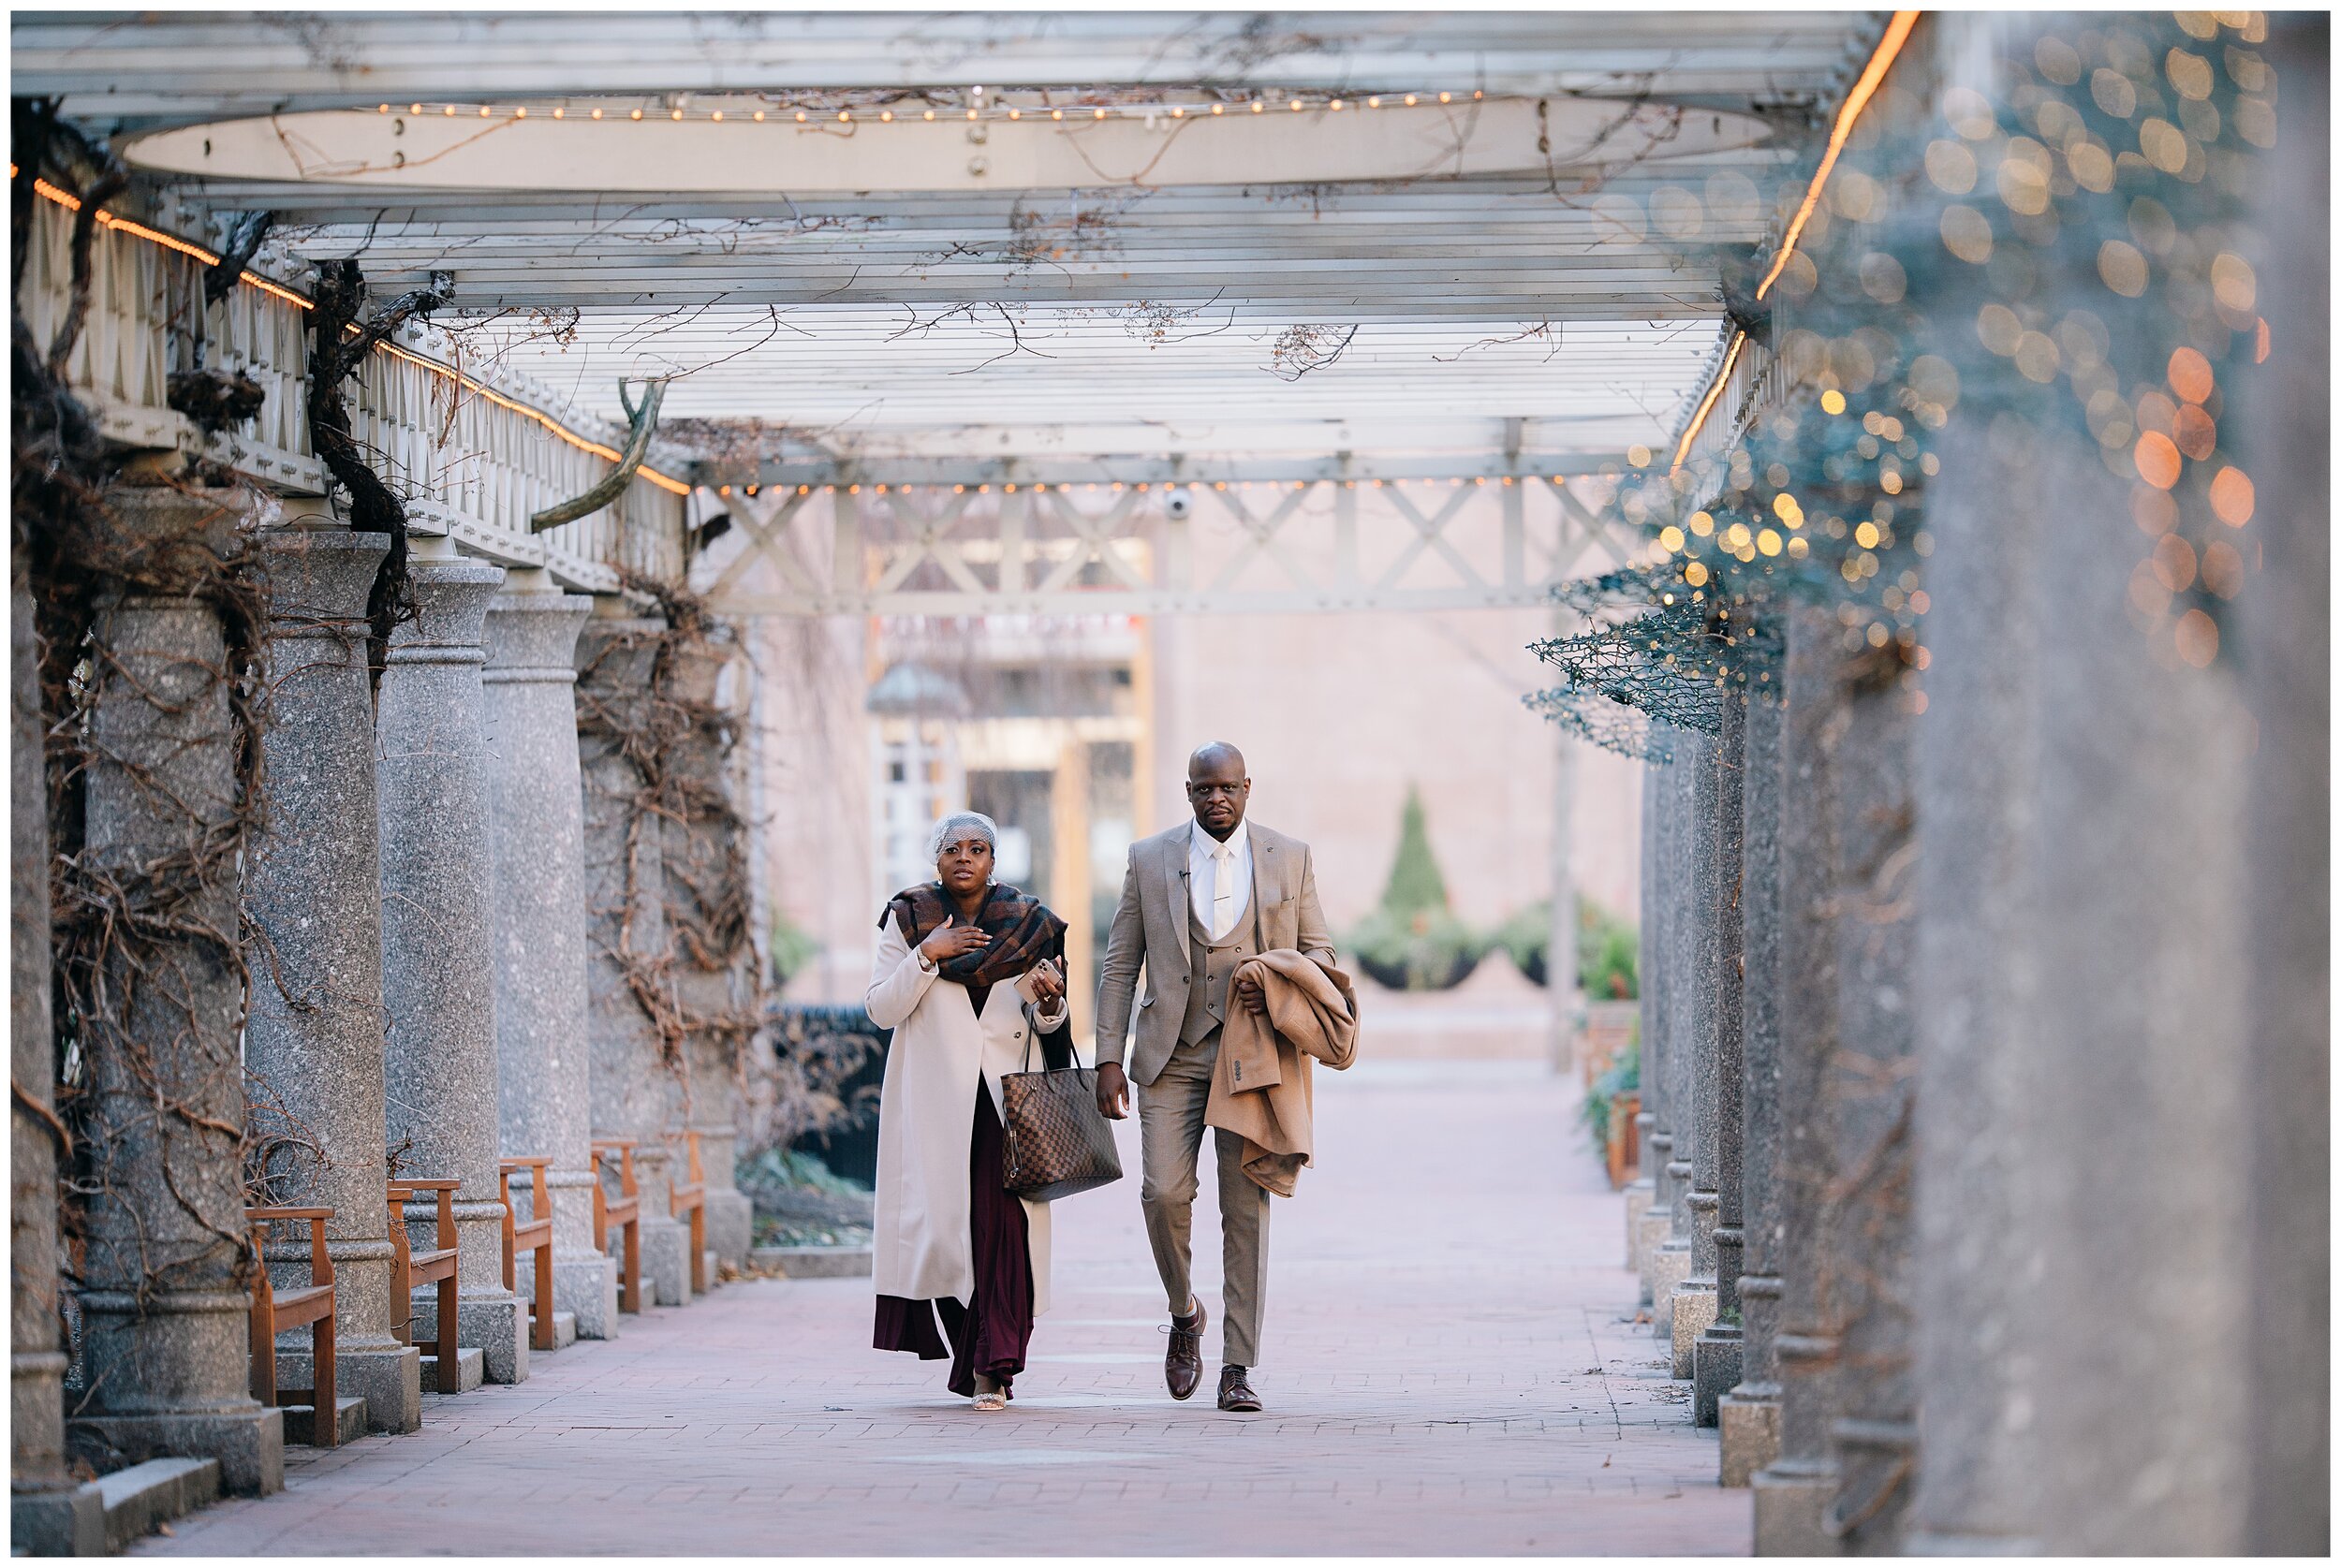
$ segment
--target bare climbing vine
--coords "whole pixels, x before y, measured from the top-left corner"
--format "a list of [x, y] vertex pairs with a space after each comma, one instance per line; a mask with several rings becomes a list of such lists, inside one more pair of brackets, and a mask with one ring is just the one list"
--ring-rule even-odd
[[[662, 1061], [682, 1087], [688, 1116], [693, 1045], [711, 1045], [743, 1085], [750, 1048], [762, 1028], [762, 980], [753, 958], [745, 824], [733, 804], [724, 778], [739, 734], [733, 716], [714, 701], [714, 674], [731, 654], [732, 634], [699, 597], [672, 583], [622, 570], [622, 585], [657, 607], [657, 629], [608, 640], [579, 677], [579, 733], [608, 743], [625, 765], [631, 791], [621, 803], [626, 832], [623, 893], [614, 941], [603, 945], [603, 955], [623, 975], [629, 993], [654, 1031]], [[651, 654], [647, 681], [638, 690], [600, 673], [611, 661], [644, 651]], [[668, 941], [646, 951], [637, 928], [646, 908], [662, 912]], [[692, 976], [730, 976], [721, 1006], [706, 1000], [715, 987], [677, 983]], [[640, 886], [645, 863], [661, 867], [659, 887]], [[659, 835], [659, 855], [645, 855], [647, 834]]]
[[375, 348], [410, 321], [427, 315], [444, 300], [436, 290], [418, 290], [401, 296], [368, 315], [366, 312], [367, 286], [355, 258], [321, 264], [317, 279], [312, 324], [308, 412], [312, 444], [331, 476], [350, 496], [350, 522], [357, 531], [386, 533], [390, 541], [369, 596], [370, 662], [377, 685], [393, 627], [416, 615], [408, 561], [405, 504], [368, 462], [369, 453], [356, 435], [344, 388], [359, 373]]
[[[62, 1147], [62, 1274], [67, 1285], [128, 1293], [141, 1309], [160, 1291], [245, 1279], [251, 1263], [235, 1180], [246, 1137], [238, 1038], [248, 984], [235, 889], [239, 868], [258, 828], [268, 601], [257, 554], [242, 523], [250, 497], [218, 484], [215, 466], [172, 454], [127, 454], [107, 444], [65, 374], [89, 309], [96, 212], [127, 183], [120, 165], [56, 122], [52, 105], [14, 105], [11, 459], [12, 539], [35, 614], [49, 816], [55, 1116], [44, 1121]], [[77, 199], [66, 306], [49, 344], [36, 343], [21, 298], [37, 178], [50, 180]], [[125, 611], [195, 604], [217, 618], [222, 644], [216, 662], [112, 640]], [[184, 498], [170, 523], [125, 517], [123, 495], [137, 489]]]

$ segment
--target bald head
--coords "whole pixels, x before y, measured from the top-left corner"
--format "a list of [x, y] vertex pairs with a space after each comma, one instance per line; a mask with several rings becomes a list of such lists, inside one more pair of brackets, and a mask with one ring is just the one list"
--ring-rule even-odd
[[1190, 755], [1186, 793], [1197, 820], [1211, 836], [1224, 842], [1243, 821], [1250, 788], [1244, 758], [1232, 744], [1215, 740], [1200, 747]]

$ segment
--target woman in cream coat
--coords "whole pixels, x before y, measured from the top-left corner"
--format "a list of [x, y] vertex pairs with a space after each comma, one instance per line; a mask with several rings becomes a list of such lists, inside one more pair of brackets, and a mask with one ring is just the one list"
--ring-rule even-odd
[[1062, 974], [1064, 922], [1035, 899], [991, 881], [997, 829], [988, 816], [963, 812], [937, 824], [931, 840], [938, 880], [897, 894], [887, 906], [865, 1007], [876, 1025], [893, 1030], [880, 1100], [875, 1225], [876, 1347], [953, 1361], [949, 1386], [984, 1410], [1003, 1410], [1023, 1363], [1034, 1317], [1047, 1308], [1049, 1209], [1008, 1194], [1002, 1181], [1001, 1076], [1026, 1065], [1036, 1043], [1049, 1066], [1068, 1064], [1070, 1043]]

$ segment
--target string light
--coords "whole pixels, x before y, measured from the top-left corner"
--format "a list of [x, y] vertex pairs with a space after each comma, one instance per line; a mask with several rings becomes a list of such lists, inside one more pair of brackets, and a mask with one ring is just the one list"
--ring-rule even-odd
[[1671, 466], [1671, 472], [1681, 468], [1692, 445], [1728, 382], [1745, 341], [1745, 332], [1736, 332], [1714, 383], [1708, 389], [1679, 443]]
[[[1224, 100], [1202, 103], [1094, 104], [1089, 110], [1093, 122], [1119, 118], [1152, 122], [1159, 116], [1180, 121], [1196, 116], [1226, 117], [1230, 108]], [[1360, 107], [1379, 110], [1385, 107], [1384, 95], [1375, 95], [1362, 100], [1340, 96], [1314, 98], [1303, 94], [1283, 100], [1290, 112], [1303, 112], [1313, 107], [1334, 113]], [[523, 104], [501, 111], [493, 103], [462, 104], [450, 102], [438, 106], [443, 118], [467, 112], [490, 120], [506, 111], [515, 120], [530, 119], [533, 109]], [[1020, 123], [1024, 117], [1024, 106], [1005, 104], [994, 95], [987, 103], [981, 96], [963, 112], [970, 123], [993, 116]], [[700, 121], [712, 124], [737, 122], [742, 114], [720, 107], [699, 111], [671, 106], [664, 111], [670, 122]], [[1033, 106], [1036, 118], [1045, 107], [1050, 122], [1062, 125], [1069, 116], [1064, 106]], [[1260, 115], [1271, 106], [1271, 100], [1256, 97], [1235, 107]], [[538, 106], [536, 112], [567, 123], [567, 106]], [[1409, 93], [1391, 102], [1411, 108], [1426, 102], [1425, 95]], [[886, 124], [909, 119], [886, 108], [874, 117]], [[937, 109], [929, 106], [919, 112], [919, 122], [932, 124], [939, 119]], [[860, 123], [850, 108], [836, 110], [838, 124]], [[771, 116], [759, 107], [744, 117], [763, 125]], [[638, 107], [626, 110], [628, 120], [644, 121], [647, 110]], [[405, 111], [417, 117], [427, 112], [430, 107], [417, 101]], [[592, 107], [584, 115], [596, 122], [606, 118], [604, 107]], [[1436, 94], [1439, 104], [1452, 104], [1458, 95], [1450, 90]], [[377, 115], [397, 113], [397, 106], [385, 102], [376, 104]], [[796, 124], [809, 124], [813, 116], [805, 110], [793, 110]], [[1470, 98], [1483, 102], [1485, 91], [1473, 91]]]
[[1921, 14], [1912, 10], [1896, 12], [1872, 57], [1846, 99], [1806, 194], [1787, 230], [1779, 251], [1755, 294], [1760, 301], [1784, 271], [1821, 196], [1822, 190], [1862, 110], [1871, 99]]

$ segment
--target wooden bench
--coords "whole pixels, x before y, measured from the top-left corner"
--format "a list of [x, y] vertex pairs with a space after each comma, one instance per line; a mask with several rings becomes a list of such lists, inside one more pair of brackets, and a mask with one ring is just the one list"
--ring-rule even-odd
[[[640, 1313], [642, 1279], [640, 1245], [640, 1194], [633, 1163], [634, 1139], [602, 1139], [592, 1144], [594, 1173], [594, 1232], [596, 1248], [606, 1255], [609, 1250], [609, 1230], [613, 1225], [621, 1228], [623, 1239], [620, 1266], [621, 1307], [626, 1312]], [[620, 1195], [610, 1197], [602, 1179], [606, 1162], [615, 1158], [620, 1178]]]
[[[452, 1395], [461, 1392], [460, 1352], [458, 1341], [458, 1250], [452, 1201], [461, 1180], [400, 1179], [389, 1185], [390, 1233], [393, 1250], [391, 1290], [393, 1326], [398, 1339], [435, 1356], [437, 1392]], [[436, 1247], [421, 1253], [412, 1252], [406, 1231], [405, 1205], [421, 1192], [435, 1194]], [[436, 1285], [436, 1339], [425, 1341], [413, 1339], [412, 1291], [418, 1287]]]
[[687, 1181], [670, 1182], [670, 1215], [679, 1221], [688, 1216], [689, 1237], [689, 1273], [693, 1296], [704, 1296], [710, 1290], [705, 1261], [705, 1183], [698, 1133], [686, 1131]]
[[[554, 1348], [553, 1295], [553, 1230], [547, 1179], [550, 1157], [506, 1157], [499, 1161], [499, 1196], [504, 1205], [503, 1238], [503, 1275], [506, 1290], [516, 1292], [517, 1258], [521, 1253], [533, 1253], [534, 1292], [531, 1309], [531, 1348], [550, 1352]], [[532, 1220], [524, 1224], [516, 1221], [509, 1185], [511, 1176], [524, 1170], [532, 1173]]]
[[[251, 1396], [265, 1407], [307, 1404], [312, 1409], [311, 1443], [319, 1447], [334, 1447], [338, 1439], [334, 1277], [326, 1241], [326, 1225], [335, 1212], [330, 1208], [261, 1207], [245, 1209], [257, 1266], [250, 1317]], [[311, 1233], [311, 1285], [281, 1293], [272, 1290], [262, 1249], [271, 1224], [280, 1221], [307, 1221]], [[278, 1333], [302, 1326], [312, 1329], [313, 1387], [301, 1389], [279, 1389], [276, 1383], [275, 1338]]]

